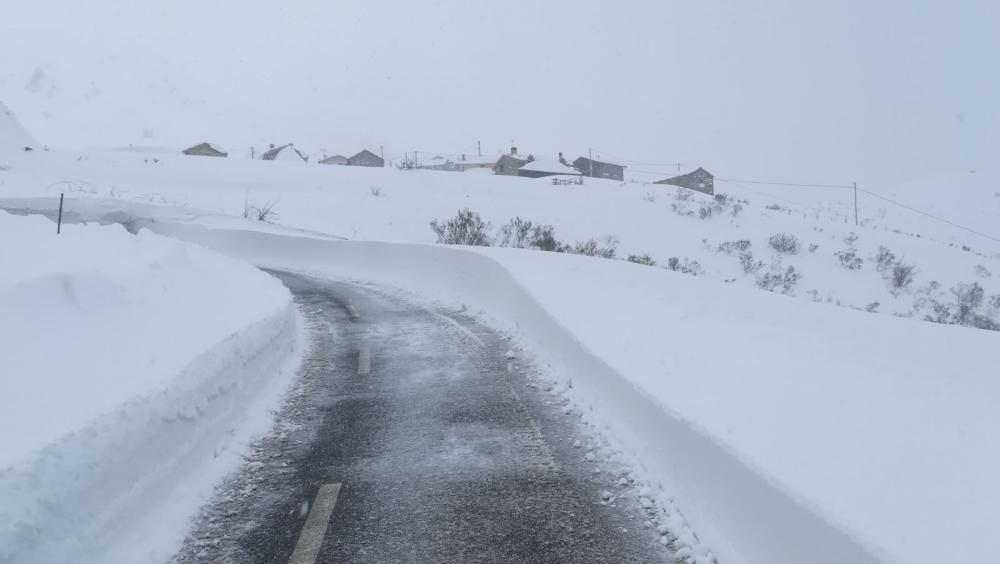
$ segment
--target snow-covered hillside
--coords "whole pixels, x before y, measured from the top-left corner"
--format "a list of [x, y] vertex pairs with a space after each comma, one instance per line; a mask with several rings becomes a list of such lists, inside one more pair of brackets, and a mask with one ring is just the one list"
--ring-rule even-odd
[[269, 427], [269, 406], [280, 398], [297, 367], [298, 321], [287, 290], [274, 279], [240, 262], [146, 232], [132, 235], [119, 226], [64, 225], [60, 236], [51, 221], [38, 217], [16, 217], [0, 211], [0, 356], [3, 360], [0, 399], [0, 561], [26, 563], [81, 561], [132, 562], [166, 558], [186, 531], [188, 517], [197, 510], [217, 480], [237, 463], [247, 439]]
[[[618, 241], [617, 258], [647, 255], [658, 265], [733, 284], [757, 287], [807, 300], [899, 316], [985, 326], [1000, 320], [1000, 243], [860, 193], [860, 225], [854, 225], [850, 190], [813, 190], [720, 183], [716, 198], [660, 185], [590, 180], [583, 186], [554, 186], [550, 180], [430, 171], [409, 171], [160, 155], [38, 152], [8, 157], [0, 181], [7, 206], [29, 205], [10, 198], [54, 197], [66, 191], [71, 213], [81, 200], [110, 200], [121, 206], [142, 203], [190, 208], [192, 213], [242, 215], [245, 207], [273, 206], [273, 222], [353, 239], [401, 242], [435, 242], [429, 221], [449, 219], [466, 207], [493, 224], [493, 236], [514, 217], [553, 227], [556, 239], [569, 244], [592, 239]], [[1000, 219], [1000, 180], [973, 174], [947, 180], [884, 189], [879, 192], [991, 236]]]
[[27, 147], [33, 147], [38, 144], [24, 128], [14, 115], [4, 103], [0, 100], [0, 152], [22, 151]]
[[[723, 562], [796, 562], [820, 549], [826, 562], [893, 561], [928, 563], [957, 556], [974, 562], [989, 557], [983, 528], [989, 506], [1000, 499], [989, 479], [1000, 460], [991, 440], [995, 430], [992, 347], [1000, 333], [975, 329], [1000, 323], [1000, 247], [992, 240], [883, 202], [884, 212], [862, 197], [860, 224], [834, 200], [783, 197], [775, 191], [731, 183], [715, 198], [661, 186], [589, 180], [582, 186], [479, 174], [378, 169], [128, 153], [35, 152], [0, 156], [0, 207], [53, 211], [64, 192], [68, 217], [79, 219], [152, 219], [157, 230], [203, 242], [258, 263], [398, 286], [444, 302], [470, 306], [513, 333], [552, 370], [585, 418], [610, 433], [644, 476], [668, 515], [674, 499]], [[528, 250], [483, 250], [485, 259], [462, 249], [396, 245], [437, 241], [429, 222], [449, 220], [461, 209], [473, 210], [492, 223], [484, 235], [501, 242], [504, 225], [516, 217], [550, 227], [559, 244], [598, 252], [616, 246], [614, 256], [657, 266]], [[1000, 218], [1000, 191], [991, 179], [972, 175], [950, 180], [953, 191], [976, 205], [968, 210], [954, 199], [928, 210], [989, 235], [990, 218]], [[941, 184], [878, 191], [900, 201], [934, 203]], [[914, 541], [939, 534], [955, 541], [927, 548]], [[352, 240], [388, 241], [395, 244], [333, 242], [324, 233]], [[970, 328], [926, 323], [928, 319]], [[263, 215], [278, 225], [254, 220]], [[948, 524], [927, 516], [945, 515]]]

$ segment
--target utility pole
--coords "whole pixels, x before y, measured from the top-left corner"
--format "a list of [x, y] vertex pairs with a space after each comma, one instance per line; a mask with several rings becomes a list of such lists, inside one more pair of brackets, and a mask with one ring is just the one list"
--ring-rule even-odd
[[854, 201], [854, 209], [855, 221], [856, 227], [858, 224], [858, 211], [857, 188], [857, 183], [853, 181]]
[[481, 158], [482, 155], [481, 146], [481, 141], [477, 141], [477, 146], [478, 154]]
[[589, 173], [589, 177], [593, 177], [593, 161], [592, 148], [588, 148]]
[[57, 225], [57, 235], [61, 233], [61, 225], [63, 212], [64, 194], [65, 193], [61, 193], [60, 195], [58, 216]]
[[383, 161], [383, 165], [384, 163], [384, 146], [382, 145], [380, 145], [380, 157]]

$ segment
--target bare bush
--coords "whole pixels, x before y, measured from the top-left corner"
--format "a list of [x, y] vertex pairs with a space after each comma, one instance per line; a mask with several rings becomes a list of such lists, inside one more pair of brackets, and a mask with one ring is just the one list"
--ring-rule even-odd
[[979, 277], [984, 279], [988, 279], [992, 277], [992, 273], [988, 269], [982, 265], [976, 265], [974, 268], [975, 274]]
[[274, 223], [278, 218], [278, 214], [274, 211], [274, 207], [277, 203], [277, 199], [267, 203], [263, 206], [257, 206], [249, 203], [248, 199], [245, 199], [242, 214], [243, 218], [261, 222]]
[[692, 192], [687, 189], [678, 187], [675, 192], [675, 199], [682, 202], [686, 202], [691, 201], [694, 197]]
[[731, 255], [735, 252], [739, 253], [747, 251], [751, 246], [751, 241], [747, 240], [736, 240], [734, 241], [727, 241], [718, 245], [717, 252], [721, 252], [727, 255]]
[[656, 262], [649, 254], [637, 255], [632, 254], [627, 257], [627, 261], [638, 264], [649, 266], [656, 266]]
[[683, 261], [677, 257], [670, 257], [665, 267], [669, 270], [691, 275], [698, 276], [704, 272], [700, 264], [695, 260], [684, 258]]
[[475, 246], [491, 246], [493, 241], [490, 233], [492, 229], [492, 223], [484, 222], [479, 214], [466, 208], [458, 211], [455, 217], [442, 223], [437, 220], [430, 221], [430, 226], [437, 236], [437, 242], [445, 244], [457, 244]]
[[774, 211], [784, 211], [783, 207], [777, 204], [769, 204], [765, 206], [766, 209]]
[[914, 265], [908, 265], [898, 262], [893, 265], [890, 279], [892, 288], [892, 293], [896, 296], [900, 292], [908, 287], [912, 283], [915, 271]]
[[753, 274], [762, 269], [765, 265], [763, 261], [755, 260], [752, 252], [748, 250], [747, 251], [740, 253], [738, 257], [742, 268], [745, 274]]
[[657, 200], [657, 196], [656, 192], [652, 191], [648, 191], [643, 195], [643, 200], [650, 203], [655, 203]]
[[771, 292], [774, 292], [780, 288], [782, 293], [789, 294], [793, 293], [794, 288], [800, 278], [800, 276], [793, 266], [788, 266], [785, 271], [773, 272], [768, 272], [758, 277], [756, 284], [758, 287]]
[[875, 258], [876, 266], [877, 271], [884, 274], [896, 263], [897, 259], [895, 255], [885, 246], [880, 246], [877, 254]]
[[872, 313], [878, 312], [877, 311], [878, 307], [880, 307], [880, 302], [876, 301], [869, 304], [865, 307], [865, 311]]
[[382, 188], [378, 186], [370, 186], [369, 193], [374, 197], [380, 197], [382, 194]]
[[819, 247], [819, 245], [815, 243], [811, 243], [813, 244], [810, 244], [808, 249], [810, 253], [814, 253]]
[[783, 254], [795, 255], [799, 252], [800, 244], [798, 238], [794, 235], [782, 233], [776, 233], [769, 238], [768, 242], [771, 247], [776, 251]]
[[528, 248], [546, 251], [561, 251], [563, 246], [556, 238], [554, 234], [554, 227], [550, 225], [537, 225], [530, 221], [515, 217], [500, 228], [500, 238], [499, 247]]
[[863, 263], [863, 259], [857, 256], [857, 252], [855, 247], [852, 246], [836, 252], [834, 255], [843, 267], [852, 270], [861, 270]]
[[600, 242], [594, 239], [578, 242], [571, 247], [566, 248], [566, 252], [588, 256], [594, 256], [604, 258], [614, 258], [617, 249], [618, 241], [614, 236], [607, 236]]

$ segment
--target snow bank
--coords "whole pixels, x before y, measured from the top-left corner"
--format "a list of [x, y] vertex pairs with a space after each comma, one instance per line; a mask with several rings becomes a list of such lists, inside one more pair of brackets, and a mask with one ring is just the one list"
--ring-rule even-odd
[[278, 400], [297, 368], [298, 318], [287, 291], [278, 281], [242, 263], [146, 232], [133, 236], [120, 227], [64, 225], [62, 236], [56, 236], [53, 222], [37, 217], [16, 217], [0, 212], [0, 337], [3, 371], [0, 387], [0, 562], [131, 562], [167, 558], [185, 532], [189, 517], [210, 494], [214, 483], [238, 461], [242, 444], [269, 425], [268, 407]]
[[256, 233], [212, 231], [200, 227], [155, 225], [160, 229], [263, 264], [387, 284], [484, 312], [547, 361], [554, 375], [572, 380], [573, 395], [588, 419], [608, 429], [650, 482], [662, 487], [662, 497], [672, 496], [724, 564], [830, 564], [877, 562], [991, 561], [991, 509], [1000, 502], [1000, 444], [995, 439], [1000, 388], [989, 352], [997, 349], [998, 333], [885, 317], [799, 301], [622, 262], [534, 252], [318, 241]]

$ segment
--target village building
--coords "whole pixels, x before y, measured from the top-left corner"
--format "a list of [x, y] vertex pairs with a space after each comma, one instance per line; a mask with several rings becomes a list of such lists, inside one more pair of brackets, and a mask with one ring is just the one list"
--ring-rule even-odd
[[347, 165], [350, 166], [378, 167], [384, 167], [384, 159], [370, 151], [365, 149], [347, 159]]
[[460, 159], [456, 160], [454, 164], [457, 170], [464, 172], [469, 170], [478, 169], [493, 169], [500, 158], [495, 155], [491, 156], [487, 155], [476, 155], [468, 156], [463, 154]]
[[518, 176], [530, 178], [537, 178], [560, 175], [576, 176], [578, 177], [582, 176], [581, 172], [561, 162], [554, 160], [535, 159], [520, 167], [517, 172]]
[[654, 184], [661, 184], [672, 185], [686, 188], [710, 195], [714, 195], [714, 176], [703, 168], [699, 168], [689, 173], [666, 179], [655, 182]]
[[203, 142], [183, 150], [183, 154], [187, 155], [200, 156], [223, 157], [227, 157], [229, 153], [217, 146], [207, 142]]
[[519, 156], [517, 147], [511, 147], [511, 152], [500, 156], [493, 166], [494, 173], [499, 175], [518, 176], [518, 170], [525, 165], [529, 163], [534, 158], [530, 156]]
[[620, 181], [624, 181], [624, 170], [625, 166], [605, 161], [594, 160], [584, 157], [578, 157], [571, 165], [585, 176], [597, 178], [602, 178]]
[[262, 154], [261, 160], [300, 162], [308, 162], [308, 157], [304, 155], [292, 144], [288, 144], [277, 147], [272, 143], [269, 150]]
[[341, 155], [334, 155], [326, 157], [318, 162], [321, 164], [334, 165], [348, 165], [348, 159]]

